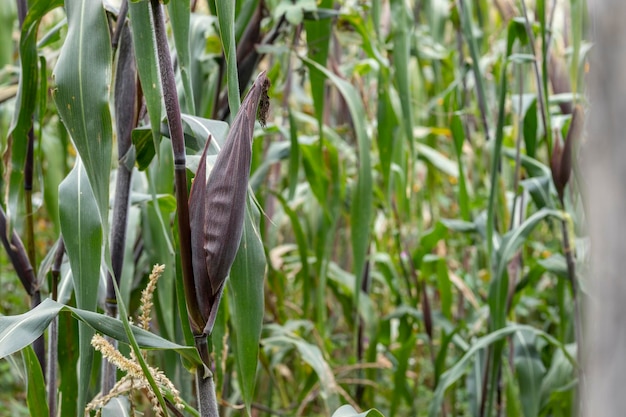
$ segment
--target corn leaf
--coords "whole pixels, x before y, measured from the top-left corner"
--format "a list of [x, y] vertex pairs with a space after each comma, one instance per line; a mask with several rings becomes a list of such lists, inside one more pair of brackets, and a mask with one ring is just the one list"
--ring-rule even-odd
[[49, 414], [48, 406], [46, 396], [46, 385], [43, 377], [43, 373], [41, 367], [32, 347], [28, 346], [23, 351], [23, 357], [27, 373], [27, 399], [29, 411], [32, 417], [47, 417]]
[[228, 293], [231, 318], [235, 340], [235, 355], [238, 371], [237, 373], [244, 401], [249, 415], [254, 393], [260, 339], [263, 321], [264, 307], [264, 278], [266, 266], [265, 252], [258, 232], [255, 225], [258, 224], [259, 212], [253, 202], [249, 198], [244, 223], [244, 228], [239, 250], [231, 269], [230, 278], [228, 282]]
[[[102, 229], [96, 200], [88, 180], [86, 171], [79, 157], [74, 168], [59, 187], [59, 205], [61, 230], [64, 237], [66, 251], [68, 256], [72, 272], [73, 284], [78, 308], [92, 311], [96, 309], [98, 286], [103, 242]], [[78, 404], [79, 409], [84, 408], [93, 358], [93, 350], [89, 344], [94, 332], [85, 326], [79, 326], [79, 342], [80, 362]]]
[[[159, 155], [160, 127], [162, 104], [162, 93], [161, 82], [158, 70], [156, 44], [155, 36], [151, 21], [150, 1], [136, 2], [129, 2], [129, 3], [129, 9], [138, 74], [146, 104], [146, 108], [151, 122], [152, 141], [153, 141], [152, 151]], [[133, 143], [135, 143], [135, 136], [133, 132]], [[139, 156], [137, 162], [141, 162]]]
[[[69, 312], [76, 319], [86, 324], [93, 330], [109, 336], [125, 344], [129, 343], [122, 321], [102, 314], [71, 307], [46, 298], [40, 305], [26, 313], [20, 315], [0, 317], [0, 358], [3, 358], [24, 348], [43, 333], [53, 318], [61, 312]], [[194, 347], [184, 346], [176, 344], [138, 327], [131, 325], [130, 327], [139, 347], [143, 349], [156, 350], [173, 350], [181, 354], [186, 364], [190, 369], [200, 364], [200, 360]]]
[[100, 2], [88, 2], [77, 0], [66, 0], [65, 5], [68, 21], [68, 33], [54, 71], [56, 83], [55, 101], [60, 115], [82, 160], [96, 200], [100, 219], [105, 231], [108, 220], [109, 176], [111, 164], [112, 142], [112, 130], [109, 106], [109, 95], [112, 55], [108, 24], [105, 12]]

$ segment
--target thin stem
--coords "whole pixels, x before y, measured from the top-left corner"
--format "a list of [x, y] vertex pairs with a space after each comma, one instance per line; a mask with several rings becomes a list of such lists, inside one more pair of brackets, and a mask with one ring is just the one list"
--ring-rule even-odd
[[465, 2], [467, 0], [458, 0], [458, 7], [461, 17], [461, 24], [463, 28], [464, 35], [468, 44], [472, 61], [473, 70], [481, 119], [485, 132], [485, 137], [489, 140], [491, 136], [488, 121], [486, 99], [484, 93], [483, 81], [480, 69], [480, 61], [477, 49], [478, 47], [472, 34], [472, 23]]
[[203, 321], [195, 292], [195, 287], [193, 275], [191, 251], [191, 235], [189, 219], [185, 147], [183, 131], [175, 79], [169, 49], [166, 33], [162, 6], [158, 0], [151, 0], [160, 71], [165, 105], [174, 158], [175, 180], [180, 251], [185, 295], [190, 323], [194, 334], [202, 334], [204, 327]]
[[24, 171], [25, 210], [26, 209], [25, 217], [26, 229], [26, 246], [29, 259], [36, 276], [36, 261], [34, 235], [34, 222], [32, 198], [34, 161], [34, 131], [32, 126], [28, 133], [27, 150]]
[[[47, 374], [47, 394], [49, 413], [50, 417], [57, 417], [57, 389], [56, 385], [57, 375], [58, 347], [58, 316], [52, 320], [49, 330], [48, 350], [49, 356]], [[58, 298], [58, 286], [60, 275], [61, 266], [65, 249], [64, 242], [61, 237], [58, 242], [53, 265], [50, 272], [52, 279], [51, 298], [56, 301]]]
[[520, 160], [521, 156], [522, 128], [523, 118], [522, 114], [523, 100], [523, 74], [521, 66], [518, 65], [519, 100], [518, 109], [518, 122], [516, 143], [515, 164], [514, 182], [513, 191], [515, 194], [515, 198], [513, 199], [511, 213], [511, 218], [509, 226], [509, 230], [512, 230], [514, 226], [516, 206], [517, 206], [518, 192], [521, 164]]
[[532, 54], [535, 58], [533, 61], [533, 66], [537, 84], [539, 105], [540, 105], [540, 111], [544, 132], [548, 133], [547, 114], [546, 104], [544, 98], [544, 87], [537, 59], [537, 54], [535, 48], [535, 39], [530, 24], [525, 4], [525, 0], [520, 0], [524, 18], [525, 29], [530, 41], [529, 44]]
[[562, 227], [563, 249], [566, 260], [568, 278], [571, 285], [574, 311], [574, 328], [576, 340], [577, 354], [578, 389], [579, 405], [579, 413], [582, 414], [585, 409], [584, 405], [585, 383], [585, 374], [582, 366], [583, 362], [583, 352], [584, 342], [582, 326], [583, 320], [581, 313], [578, 292], [578, 287], [576, 279], [575, 262], [569, 234], [568, 220], [564, 218], [561, 222]]

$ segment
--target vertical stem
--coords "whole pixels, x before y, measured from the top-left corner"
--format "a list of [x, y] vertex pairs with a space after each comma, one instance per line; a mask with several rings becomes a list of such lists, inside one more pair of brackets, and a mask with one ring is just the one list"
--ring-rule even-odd
[[[535, 47], [535, 39], [530, 24], [525, 4], [525, 0], [520, 0], [523, 13], [526, 32], [530, 40], [529, 44], [532, 55], [536, 58], [533, 61], [533, 66], [538, 90], [537, 94], [539, 102], [541, 118], [545, 134], [549, 135], [549, 130], [547, 118], [547, 112], [544, 93], [544, 86], [542, 76], [539, 67], [538, 59]], [[549, 152], [551, 152], [551, 144], [548, 143]]]
[[198, 367], [196, 371], [196, 385], [198, 401], [198, 406], [201, 417], [219, 417], [214, 381], [212, 372], [204, 367]]
[[482, 73], [479, 66], [478, 46], [472, 34], [472, 22], [469, 9], [468, 11], [464, 0], [458, 0], [457, 6], [460, 14], [461, 25], [468, 44], [472, 61], [474, 76], [476, 85], [477, 95], [482, 124], [485, 130], [485, 136], [488, 141], [491, 137], [489, 127], [485, 91], [483, 85]]
[[32, 126], [28, 133], [27, 151], [24, 169], [24, 180], [25, 202], [25, 207], [26, 211], [25, 215], [26, 231], [26, 247], [29, 260], [34, 269], [35, 274], [36, 276], [36, 262], [34, 236], [34, 223], [32, 199], [34, 159], [34, 132]]
[[203, 321], [196, 297], [193, 275], [191, 251], [191, 236], [189, 219], [185, 148], [182, 124], [174, 74], [167, 39], [162, 8], [159, 0], [151, 0], [153, 17], [164, 100], [174, 157], [175, 183], [180, 251], [185, 295], [190, 322], [194, 335], [202, 334], [204, 327]]
[[203, 362], [203, 365], [197, 367], [195, 375], [196, 381], [196, 392], [199, 412], [201, 417], [219, 417], [218, 407], [214, 382], [213, 374], [210, 369], [211, 364], [208, 347], [208, 339], [207, 335], [203, 334], [195, 337], [195, 344], [198, 351]]
[[[47, 374], [47, 394], [49, 413], [49, 417], [57, 417], [57, 389], [56, 385], [57, 375], [58, 345], [58, 316], [52, 320], [49, 330], [49, 343], [48, 348], [49, 356]], [[57, 247], [53, 265], [51, 269], [52, 282], [51, 295], [52, 299], [56, 301], [58, 298], [58, 286], [61, 266], [65, 250], [64, 241], [60, 237]]]
[[585, 376], [583, 366], [583, 353], [584, 341], [582, 327], [583, 319], [581, 313], [578, 292], [578, 286], [576, 281], [575, 262], [572, 250], [569, 234], [568, 223], [568, 219], [562, 219], [563, 250], [565, 255], [568, 275], [572, 290], [572, 294], [574, 313], [574, 327], [577, 350], [577, 358], [578, 386], [577, 388], [579, 401], [578, 403], [580, 416], [584, 412]]
[[[364, 322], [358, 313], [358, 306], [356, 306], [358, 320], [357, 343], [357, 363], [362, 363], [364, 354], [364, 348], [365, 344], [364, 337]], [[365, 294], [369, 294], [370, 286], [370, 262], [366, 262], [361, 283], [361, 289]], [[363, 397], [365, 386], [361, 384], [356, 385], [355, 400], [357, 403], [361, 403]], [[363, 378], [363, 371], [359, 369], [359, 378]], [[368, 247], [368, 259], [370, 254], [370, 250]]]

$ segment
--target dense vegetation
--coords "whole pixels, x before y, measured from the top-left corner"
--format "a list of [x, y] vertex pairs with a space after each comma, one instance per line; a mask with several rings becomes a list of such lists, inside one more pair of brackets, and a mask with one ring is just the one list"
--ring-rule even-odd
[[[125, 410], [176, 415], [214, 415], [202, 405], [213, 386], [202, 386], [204, 364], [213, 370], [219, 415], [355, 416], [364, 409], [371, 416], [563, 416], [575, 413], [584, 376], [576, 348], [583, 340], [580, 278], [588, 264], [585, 218], [575, 168], [584, 115], [584, 78], [588, 53], [586, 1], [351, 0], [159, 1], [16, 0], [0, 2], [0, 144], [3, 151], [0, 232], [0, 354], [0, 415], [82, 415], [88, 402], [91, 414], [118, 415]], [[239, 179], [249, 192], [225, 200], [240, 224], [202, 235], [222, 207], [213, 191], [231, 190]], [[252, 141], [248, 185], [245, 147], [233, 149], [231, 140]], [[217, 277], [231, 266], [220, 262], [238, 249], [227, 282]], [[198, 258], [209, 245], [218, 245], [221, 258]], [[206, 182], [191, 178], [216, 166]], [[214, 326], [208, 313], [219, 306]]]

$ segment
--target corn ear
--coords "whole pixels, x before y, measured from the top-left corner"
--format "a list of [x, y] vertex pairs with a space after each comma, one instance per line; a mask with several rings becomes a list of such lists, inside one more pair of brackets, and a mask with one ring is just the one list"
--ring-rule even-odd
[[207, 179], [206, 161], [208, 142], [203, 152], [189, 198], [189, 205], [191, 232], [192, 258], [195, 292], [200, 313], [204, 321], [204, 334], [210, 334], [214, 324], [225, 282], [238, 249], [242, 235], [252, 151], [252, 142], [255, 118], [261, 99], [265, 104], [269, 82], [266, 75], [263, 71], [254, 83], [243, 102], [232, 124], [223, 147], [220, 151], [210, 174]]

